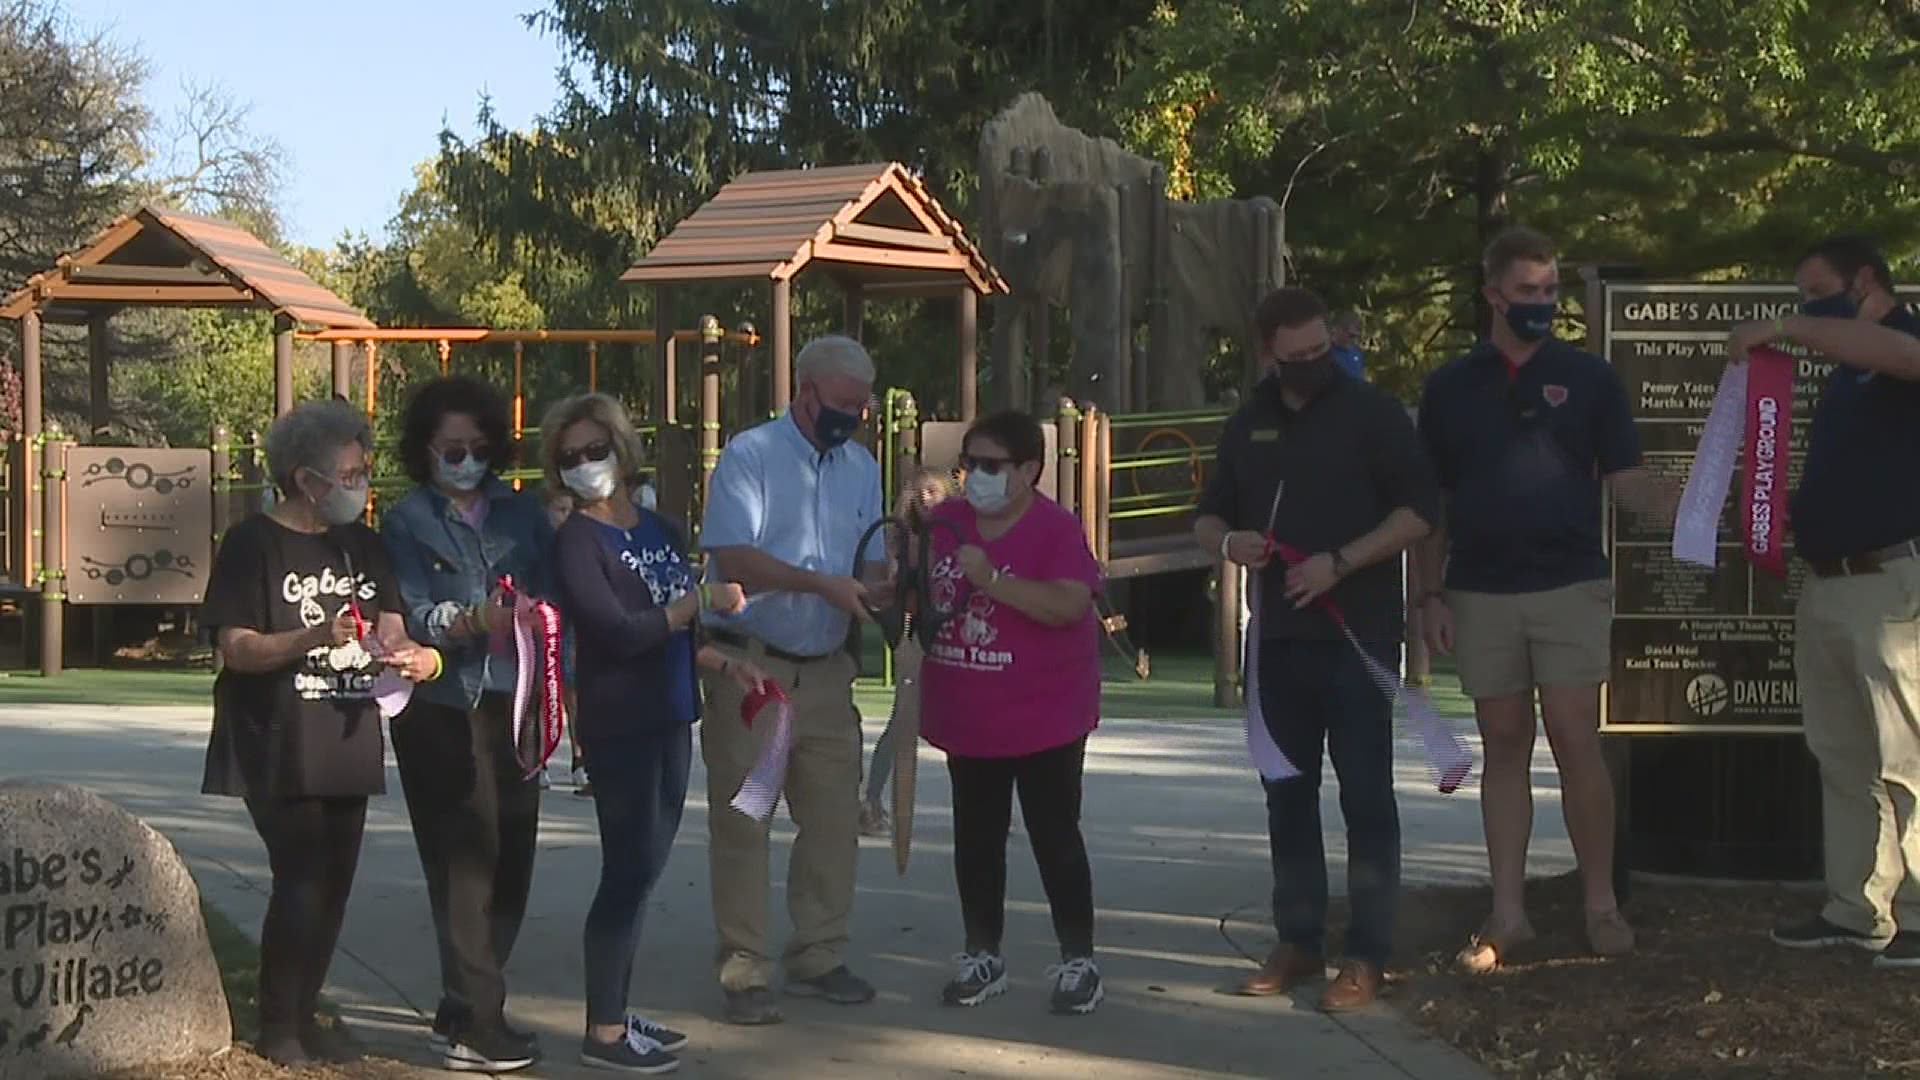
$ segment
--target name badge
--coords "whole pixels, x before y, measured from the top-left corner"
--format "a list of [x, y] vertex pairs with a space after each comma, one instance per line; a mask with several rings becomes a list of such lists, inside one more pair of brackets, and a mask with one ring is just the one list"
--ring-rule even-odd
[[1250, 432], [1250, 441], [1255, 442], [1273, 442], [1279, 439], [1279, 429], [1255, 429]]

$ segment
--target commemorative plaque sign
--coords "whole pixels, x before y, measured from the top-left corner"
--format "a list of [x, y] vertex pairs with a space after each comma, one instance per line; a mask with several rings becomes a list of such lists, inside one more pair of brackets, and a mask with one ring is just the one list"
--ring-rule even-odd
[[[1800, 721], [1799, 690], [1793, 667], [1793, 613], [1804, 566], [1793, 559], [1790, 544], [1785, 580], [1763, 573], [1748, 562], [1734, 520], [1740, 485], [1736, 476], [1720, 523], [1717, 567], [1711, 570], [1673, 560], [1671, 529], [1646, 525], [1628, 513], [1612, 512], [1609, 521], [1615, 592], [1611, 672], [1603, 723], [1608, 731], [1797, 732]], [[1601, 348], [1624, 382], [1648, 466], [1684, 482], [1726, 362], [1725, 341], [1731, 325], [1795, 314], [1799, 298], [1791, 284], [1608, 283], [1603, 288]], [[1805, 352], [1797, 353], [1787, 475], [1790, 489], [1799, 483], [1811, 420], [1832, 364]]]

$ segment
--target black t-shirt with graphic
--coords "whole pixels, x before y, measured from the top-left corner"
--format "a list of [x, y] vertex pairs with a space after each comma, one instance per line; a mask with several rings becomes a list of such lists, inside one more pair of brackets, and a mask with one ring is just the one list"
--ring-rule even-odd
[[[372, 687], [379, 666], [359, 643], [314, 649], [294, 663], [266, 673], [244, 673], [225, 667], [216, 679], [214, 717], [203, 784], [204, 793], [288, 798], [365, 796], [384, 793], [383, 739]], [[381, 611], [401, 611], [401, 598], [386, 554], [376, 534], [358, 522], [317, 534], [297, 532], [261, 513], [230, 529], [219, 545], [202, 610], [202, 621], [213, 635], [230, 626], [272, 634], [324, 625], [356, 600], [370, 627]]]

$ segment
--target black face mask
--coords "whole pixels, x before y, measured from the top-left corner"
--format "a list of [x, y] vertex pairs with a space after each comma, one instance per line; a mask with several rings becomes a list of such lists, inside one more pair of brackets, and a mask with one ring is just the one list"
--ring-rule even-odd
[[1338, 373], [1335, 359], [1329, 349], [1310, 360], [1277, 363], [1262, 382], [1274, 391], [1286, 391], [1303, 398], [1310, 399], [1316, 397], [1331, 383]]
[[847, 442], [858, 430], [862, 421], [859, 414], [845, 412], [816, 401], [816, 416], [814, 422], [814, 440], [823, 453], [832, 451]]

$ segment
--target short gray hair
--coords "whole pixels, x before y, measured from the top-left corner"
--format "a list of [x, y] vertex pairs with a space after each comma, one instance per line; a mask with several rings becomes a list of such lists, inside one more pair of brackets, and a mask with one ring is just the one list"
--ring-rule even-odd
[[266, 434], [265, 446], [270, 476], [276, 488], [284, 495], [298, 490], [292, 482], [293, 475], [300, 467], [331, 476], [339, 451], [356, 442], [369, 452], [372, 448], [372, 435], [367, 419], [356, 407], [339, 398], [302, 402], [275, 420]]
[[848, 336], [835, 334], [813, 339], [800, 350], [795, 362], [796, 381], [808, 381], [824, 376], [840, 375], [850, 377], [870, 386], [876, 379], [876, 368], [869, 354], [858, 341]]

